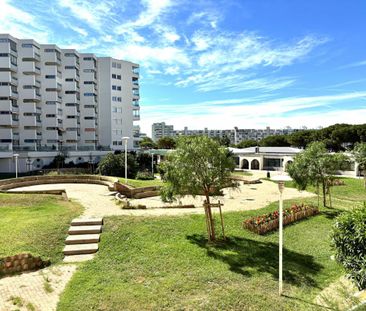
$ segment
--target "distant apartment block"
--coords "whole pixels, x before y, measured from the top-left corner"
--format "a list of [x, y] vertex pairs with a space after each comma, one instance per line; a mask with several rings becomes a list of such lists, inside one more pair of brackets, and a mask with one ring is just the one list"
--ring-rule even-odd
[[38, 159], [51, 156], [40, 152], [51, 152], [68, 151], [76, 156], [83, 151], [113, 150], [122, 148], [122, 137], [127, 136], [131, 138], [128, 143], [128, 149], [134, 149], [133, 122], [140, 120], [139, 93], [139, 65], [129, 62], [107, 57], [97, 57], [93, 54], [80, 53], [72, 49], [62, 49], [52, 44], [40, 44], [31, 39], [19, 40], [7, 34], [0, 34], [0, 172], [4, 170], [4, 165], [10, 167], [11, 163], [3, 164], [7, 154], [20, 153], [20, 160], [26, 157], [29, 163], [35, 155]]
[[298, 131], [298, 129], [293, 129], [288, 127], [284, 129], [271, 129], [269, 126], [265, 129], [240, 129], [236, 127], [232, 129], [224, 130], [212, 130], [205, 128], [202, 130], [190, 130], [186, 127], [182, 130], [174, 130], [173, 125], [168, 125], [163, 122], [158, 123], [154, 123], [152, 126], [152, 139], [155, 141], [162, 137], [173, 137], [184, 136], [203, 135], [214, 138], [214, 137], [219, 138], [225, 137], [225, 136], [229, 138], [232, 144], [236, 144], [242, 141], [249, 140], [256, 140], [258, 141], [268, 136], [273, 135], [291, 134], [292, 133]]

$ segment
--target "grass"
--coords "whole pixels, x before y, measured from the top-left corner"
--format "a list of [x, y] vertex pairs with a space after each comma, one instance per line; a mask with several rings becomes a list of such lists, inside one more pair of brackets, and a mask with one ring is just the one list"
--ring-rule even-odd
[[54, 196], [33, 194], [0, 194], [0, 258], [27, 252], [43, 258], [49, 258], [53, 264], [63, 259], [62, 251], [67, 233], [71, 220], [80, 214], [82, 210], [81, 206], [75, 203], [64, 201], [60, 198]]
[[[99, 251], [94, 260], [86, 263], [78, 270], [62, 295], [57, 310], [62, 311], [79, 309], [88, 310], [118, 310], [122, 305], [125, 310], [273, 310], [275, 305], [275, 310], [325, 310], [313, 302], [318, 293], [345, 273], [339, 264], [329, 258], [334, 254], [330, 244], [330, 231], [336, 216], [343, 211], [362, 204], [357, 198], [352, 197], [358, 190], [347, 193], [348, 201], [335, 200], [333, 209], [322, 208], [319, 215], [285, 227], [284, 232], [285, 247], [284, 252], [284, 297], [278, 297], [278, 232], [260, 236], [242, 229], [241, 222], [251, 216], [269, 212], [278, 208], [278, 203], [274, 202], [267, 207], [258, 211], [224, 213], [227, 241], [215, 244], [208, 244], [206, 239], [204, 215], [153, 218], [135, 217], [110, 217], [106, 219], [104, 232]], [[308, 198], [303, 200], [293, 200], [285, 201], [285, 207], [289, 207], [293, 202], [302, 202], [316, 204], [317, 198]]]
[[[161, 186], [163, 185], [163, 181], [159, 179], [149, 180], [143, 180], [131, 179], [127, 179], [127, 184], [135, 188], [143, 187], [156, 186]], [[124, 184], [125, 183], [125, 179], [123, 178], [119, 178], [119, 181]]]
[[[363, 179], [348, 178], [343, 177], [339, 178], [344, 181], [346, 185], [337, 186], [333, 186], [331, 189], [332, 199], [350, 201], [354, 202], [361, 201], [366, 201], [366, 190], [364, 187], [364, 183]], [[297, 187], [293, 181], [288, 181], [284, 183], [286, 187], [295, 188]], [[313, 186], [309, 186], [306, 190], [310, 192], [316, 192], [316, 188]], [[263, 179], [271, 181], [268, 177]]]

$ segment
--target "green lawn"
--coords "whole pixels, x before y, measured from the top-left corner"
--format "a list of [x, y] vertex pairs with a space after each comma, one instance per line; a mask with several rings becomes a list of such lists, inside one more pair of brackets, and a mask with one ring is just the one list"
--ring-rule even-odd
[[21, 253], [27, 252], [47, 258], [51, 259], [52, 264], [61, 261], [63, 257], [62, 251], [69, 226], [72, 219], [79, 215], [82, 211], [81, 206], [75, 203], [63, 201], [61, 198], [55, 196], [32, 194], [0, 194], [0, 258]]
[[[142, 218], [134, 217], [110, 217], [106, 219], [99, 252], [93, 261], [83, 264], [74, 276], [61, 297], [58, 310], [62, 311], [79, 309], [86, 310], [118, 310], [123, 306], [123, 310], [325, 310], [314, 304], [314, 298], [321, 290], [337, 279], [344, 273], [340, 265], [330, 259], [332, 253], [329, 234], [335, 217], [344, 209], [360, 206], [361, 202], [335, 200], [333, 209], [322, 209], [321, 214], [284, 228], [285, 244], [284, 261], [285, 297], [279, 298], [277, 294], [278, 260], [278, 232], [260, 236], [242, 229], [241, 224], [244, 218], [272, 211], [279, 205], [275, 202], [263, 209], [255, 211], [224, 213], [226, 231], [228, 238], [226, 243], [206, 244], [204, 215], [194, 215], [179, 217]], [[316, 204], [316, 198], [308, 198], [304, 202]], [[285, 208], [294, 202], [299, 200], [285, 201]]]
[[[153, 186], [162, 186], [163, 184], [163, 183], [160, 179], [148, 180], [147, 180], [127, 179], [128, 186], [129, 185], [135, 188]], [[125, 183], [125, 179], [123, 178], [119, 178], [119, 180], [121, 183]]]
[[[366, 201], [366, 190], [364, 187], [364, 183], [363, 179], [348, 178], [342, 177], [338, 179], [344, 180], [345, 185], [338, 186], [334, 186], [331, 188], [332, 198], [340, 200], [353, 201]], [[295, 188], [295, 184], [292, 180], [288, 182], [285, 182], [286, 187], [290, 187]], [[312, 192], [316, 192], [316, 187], [310, 186], [305, 190]], [[266, 177], [265, 180], [269, 180]]]

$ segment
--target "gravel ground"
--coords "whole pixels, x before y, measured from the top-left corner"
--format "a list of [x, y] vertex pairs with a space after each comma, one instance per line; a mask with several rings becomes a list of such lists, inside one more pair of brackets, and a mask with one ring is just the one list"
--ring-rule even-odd
[[[194, 198], [190, 196], [184, 197], [179, 201], [184, 205], [194, 204], [197, 208], [191, 208], [187, 209], [181, 208], [159, 208], [172, 204], [166, 204], [161, 201], [160, 197], [154, 197], [135, 200], [136, 199], [129, 200], [132, 205], [142, 204], [147, 206], [147, 209], [133, 210], [122, 209], [115, 203], [114, 196], [105, 186], [90, 184], [47, 184], [41, 185], [17, 188], [11, 191], [22, 190], [65, 189], [69, 198], [80, 202], [85, 208], [84, 214], [90, 216], [132, 215], [137, 216], [154, 216], [171, 215], [194, 214], [200, 214], [204, 213], [202, 206], [204, 197], [200, 196]], [[242, 185], [236, 190], [224, 189], [224, 196], [215, 198], [213, 202], [219, 200], [224, 203], [223, 212], [232, 211], [250, 210], [263, 208], [271, 202], [278, 200], [278, 187], [274, 182], [264, 181], [260, 184]], [[284, 199], [314, 196], [314, 194], [307, 192], [300, 192], [292, 188], [286, 188], [284, 192]], [[263, 176], [264, 172], [256, 172], [256, 175], [248, 178], [254, 179]], [[179, 204], [176, 201], [174, 205]]]

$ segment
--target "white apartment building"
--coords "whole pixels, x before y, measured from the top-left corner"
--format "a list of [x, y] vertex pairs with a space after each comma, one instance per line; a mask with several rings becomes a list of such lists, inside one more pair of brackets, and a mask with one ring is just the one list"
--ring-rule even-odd
[[38, 169], [47, 164], [60, 152], [68, 152], [68, 160], [80, 162], [87, 158], [98, 159], [109, 150], [123, 149], [121, 138], [127, 136], [131, 138], [128, 142], [128, 149], [134, 149], [133, 122], [139, 120], [139, 65], [130, 62], [104, 57], [97, 57], [93, 54], [80, 53], [72, 49], [62, 49], [52, 44], [40, 44], [31, 39], [21, 40], [6, 34], [0, 34], [0, 172], [14, 172], [13, 154], [18, 153], [20, 171]]
[[189, 130], [187, 126], [182, 130], [174, 130], [174, 125], [168, 125], [164, 122], [157, 123], [152, 123], [152, 139], [156, 142], [159, 138], [166, 137], [191, 136], [196, 135], [204, 135], [213, 138], [218, 138], [229, 137], [231, 144], [237, 144], [245, 140], [254, 140], [259, 141], [264, 138], [271, 135], [277, 135], [290, 134], [294, 132], [298, 131], [298, 129], [293, 129], [288, 127], [284, 129], [271, 129], [270, 127], [266, 127], [266, 129], [238, 129], [236, 126], [232, 129], [218, 130], [205, 128], [202, 130]]

